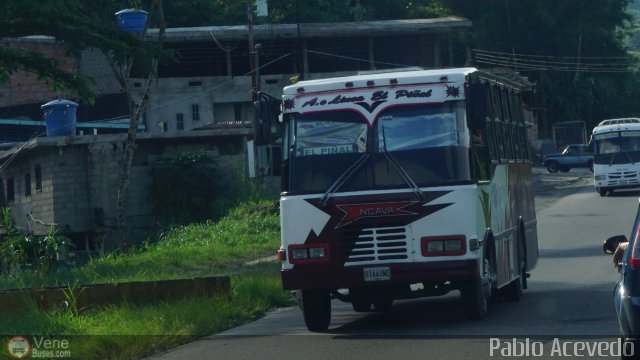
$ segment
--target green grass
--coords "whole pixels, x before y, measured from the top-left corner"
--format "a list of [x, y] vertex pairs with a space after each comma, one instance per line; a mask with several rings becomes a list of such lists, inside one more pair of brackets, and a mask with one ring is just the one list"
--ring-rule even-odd
[[[82, 284], [156, 280], [227, 274], [231, 276], [232, 293], [230, 298], [203, 297], [144, 306], [122, 305], [76, 311], [70, 309], [51, 312], [40, 312], [32, 302], [29, 312], [0, 318], [0, 336], [25, 335], [68, 336], [73, 358], [92, 359], [136, 359], [254, 319], [275, 306], [287, 304], [291, 301], [290, 295], [282, 290], [279, 277], [279, 264], [274, 262], [246, 265], [248, 261], [267, 255], [274, 255], [279, 245], [279, 218], [275, 202], [271, 201], [247, 202], [235, 208], [225, 217], [216, 222], [189, 225], [172, 229], [158, 241], [125, 254], [112, 255], [92, 260], [86, 265], [76, 268], [59, 268], [41, 277], [35, 271], [0, 277], [0, 288], [27, 288], [45, 286], [77, 286]], [[7, 348], [0, 342], [0, 358]]]
[[136, 281], [160, 280], [218, 275], [231, 275], [241, 271], [243, 263], [261, 256], [274, 255], [279, 247], [279, 218], [274, 201], [262, 201], [245, 203], [233, 209], [227, 216], [216, 222], [211, 221], [200, 224], [193, 224], [171, 229], [158, 241], [125, 254], [116, 254], [91, 260], [88, 264], [77, 268], [64, 267], [55, 269], [43, 276], [35, 272], [23, 272], [17, 275], [0, 277], [0, 289], [25, 288], [48, 286], [59, 286]]
[[[32, 334], [58, 336], [67, 334], [73, 358], [92, 359], [135, 359], [170, 348], [197, 338], [224, 330], [256, 318], [272, 307], [288, 304], [291, 298], [281, 290], [280, 279], [272, 275], [251, 275], [234, 277], [232, 281], [232, 295], [230, 299], [209, 297], [188, 299], [172, 303], [160, 303], [149, 306], [113, 306], [102, 309], [95, 309], [77, 314], [62, 311], [50, 313], [43, 313], [34, 308], [29, 314], [0, 318], [0, 332], [7, 335]], [[271, 263], [269, 272], [277, 271]]]

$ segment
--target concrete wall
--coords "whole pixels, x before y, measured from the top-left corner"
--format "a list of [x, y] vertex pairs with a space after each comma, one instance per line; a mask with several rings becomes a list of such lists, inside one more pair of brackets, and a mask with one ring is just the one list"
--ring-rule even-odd
[[[71, 138], [45, 138], [42, 145], [37, 145], [21, 152], [2, 173], [2, 191], [6, 196], [8, 189], [8, 179], [14, 179], [14, 200], [7, 201], [12, 217], [20, 227], [36, 234], [46, 234], [52, 224], [62, 233], [74, 235], [77, 239], [88, 238], [93, 250], [100, 248], [107, 252], [115, 250], [119, 245], [119, 236], [117, 230], [117, 193], [121, 170], [124, 141], [125, 137], [120, 135], [100, 135], [96, 136], [79, 136]], [[219, 179], [210, 185], [222, 192], [246, 179], [246, 156], [242, 147], [237, 147], [246, 139], [244, 134], [220, 137], [202, 136], [184, 139], [180, 142], [170, 139], [147, 138], [138, 142], [136, 157], [131, 170], [128, 200], [127, 220], [131, 238], [141, 240], [153, 232], [157, 224], [153, 206], [151, 166], [155, 157], [173, 152], [205, 150], [212, 156]], [[42, 190], [35, 190], [35, 166], [40, 165], [42, 177]], [[30, 173], [31, 195], [25, 195], [25, 176]]]
[[85, 76], [92, 78], [95, 82], [97, 96], [105, 94], [116, 94], [121, 92], [120, 86], [113, 73], [106, 57], [100, 50], [92, 48], [81, 51], [78, 61], [78, 65], [79, 73]]
[[[46, 224], [50, 224], [54, 223], [54, 210], [53, 171], [57, 157], [55, 153], [44, 151], [40, 151], [32, 153], [27, 156], [20, 156], [16, 157], [2, 174], [2, 181], [4, 198], [6, 199], [8, 194], [9, 182], [13, 180], [14, 190], [14, 200], [7, 203], [10, 208], [11, 215], [18, 226], [26, 231], [32, 230], [37, 233], [46, 233], [49, 228]], [[42, 190], [36, 190], [35, 183], [35, 166], [40, 164], [42, 175]], [[25, 195], [26, 184], [25, 183], [25, 175], [28, 173], [31, 179], [30, 188], [31, 186], [31, 195]], [[32, 218], [40, 221], [31, 221]]]

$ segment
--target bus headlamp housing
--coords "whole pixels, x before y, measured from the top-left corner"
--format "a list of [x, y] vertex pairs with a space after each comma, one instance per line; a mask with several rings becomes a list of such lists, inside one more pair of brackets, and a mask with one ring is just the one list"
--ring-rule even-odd
[[458, 256], [466, 254], [466, 239], [465, 235], [451, 235], [447, 236], [421, 237], [421, 249], [422, 255], [426, 257], [435, 256]]
[[312, 244], [289, 245], [290, 262], [293, 264], [322, 263], [326, 263], [330, 261], [330, 248], [328, 244], [322, 243], [316, 243]]

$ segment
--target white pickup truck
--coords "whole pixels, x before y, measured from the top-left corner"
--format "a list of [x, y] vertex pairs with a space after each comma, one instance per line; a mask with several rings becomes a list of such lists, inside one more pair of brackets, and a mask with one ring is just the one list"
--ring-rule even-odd
[[558, 171], [567, 172], [572, 168], [583, 167], [589, 168], [593, 172], [593, 151], [591, 146], [587, 144], [572, 144], [566, 146], [561, 153], [555, 153], [544, 156], [543, 163], [550, 173], [554, 173]]

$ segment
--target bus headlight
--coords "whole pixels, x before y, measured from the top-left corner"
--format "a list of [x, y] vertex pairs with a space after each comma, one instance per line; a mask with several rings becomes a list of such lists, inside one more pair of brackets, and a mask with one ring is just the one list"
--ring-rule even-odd
[[325, 256], [325, 249], [322, 247], [318, 248], [309, 248], [309, 258], [314, 259], [320, 258], [324, 258]]
[[290, 262], [293, 264], [301, 264], [326, 263], [330, 261], [330, 249], [329, 244], [323, 243], [315, 243], [313, 244], [301, 244], [289, 245], [288, 251], [290, 255]]
[[463, 249], [461, 248], [463, 247], [462, 242], [459, 238], [455, 240], [445, 240], [444, 245], [445, 251], [451, 251], [458, 252]]
[[308, 249], [304, 248], [295, 248], [291, 253], [293, 261], [294, 260], [301, 260], [306, 259], [309, 257], [308, 253]]
[[466, 237], [463, 235], [451, 235], [449, 236], [443, 236], [425, 237], [421, 238], [421, 251], [423, 256], [458, 256], [466, 254]]
[[597, 181], [607, 180], [606, 179], [606, 175], [597, 175], [593, 178]]

